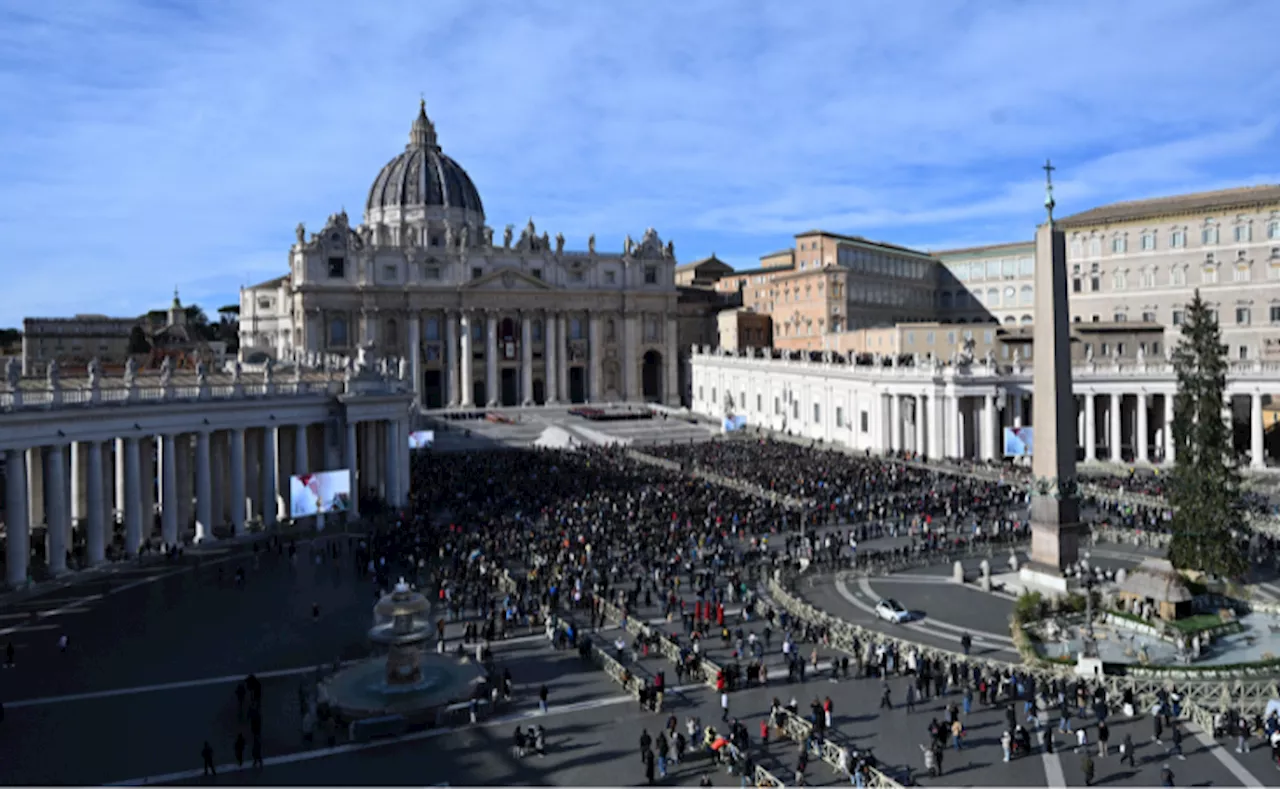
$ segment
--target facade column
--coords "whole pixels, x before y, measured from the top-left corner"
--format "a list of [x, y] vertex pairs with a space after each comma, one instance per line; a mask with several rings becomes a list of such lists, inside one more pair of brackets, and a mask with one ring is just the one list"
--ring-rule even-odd
[[143, 513], [142, 530], [143, 540], [149, 542], [153, 537], [155, 526], [159, 478], [157, 471], [157, 456], [159, 447], [153, 436], [146, 436], [140, 446], [142, 470], [141, 483], [142, 509]]
[[964, 413], [965, 397], [958, 395], [953, 398], [954, 408], [954, 419], [955, 429], [953, 437], [954, 445], [954, 458], [959, 459], [965, 458], [965, 422]]
[[86, 515], [86, 481], [85, 477], [86, 467], [85, 446], [80, 442], [72, 442], [69, 449], [70, 461], [70, 522], [73, 527], [81, 525]]
[[227, 472], [226, 435], [225, 431], [210, 435], [210, 465], [211, 469], [210, 486], [210, 501], [211, 507], [209, 515], [210, 530], [222, 526], [226, 523], [226, 501], [228, 488], [227, 481], [228, 476]]
[[190, 434], [182, 434], [175, 437], [175, 455], [176, 483], [178, 511], [177, 516], [178, 530], [174, 541], [181, 540], [192, 529], [194, 492], [192, 460], [192, 443]]
[[497, 407], [500, 403], [498, 360], [497, 327], [497, 313], [491, 310], [486, 312], [485, 321], [485, 332], [486, 346], [485, 353], [486, 371], [485, 375], [486, 391], [486, 407]]
[[54, 445], [49, 447], [46, 454], [47, 468], [46, 472], [47, 520], [47, 556], [49, 571], [54, 575], [64, 574], [67, 570], [66, 557], [69, 544], [70, 528], [69, 493], [67, 482], [66, 448], [62, 445]]
[[457, 407], [460, 403], [459, 391], [458, 349], [459, 341], [458, 314], [450, 309], [445, 316], [445, 323], [446, 337], [444, 358], [446, 367], [446, 376], [448, 391], [446, 400], [448, 407]]
[[640, 400], [638, 385], [638, 327], [639, 317], [633, 314], [626, 314], [623, 319], [623, 335], [624, 339], [623, 358], [623, 374], [624, 400], [630, 402]]
[[982, 417], [980, 421], [982, 434], [981, 448], [983, 461], [993, 461], [996, 457], [996, 425], [997, 415], [995, 405], [995, 397], [989, 394], [984, 396]]
[[32, 447], [26, 450], [26, 464], [28, 491], [28, 512], [30, 529], [34, 532], [38, 528], [43, 527], [45, 522], [45, 506], [44, 451], [42, 447]]
[[241, 428], [234, 428], [228, 432], [230, 463], [230, 518], [234, 535], [238, 537], [245, 533], [245, 525], [247, 505], [246, 498], [245, 431]]
[[521, 315], [521, 377], [523, 405], [527, 407], [534, 405], [533, 376], [533, 369], [532, 318], [531, 313], [526, 309]]
[[103, 485], [102, 492], [103, 518], [105, 533], [104, 540], [105, 544], [110, 544], [113, 539], [116, 521], [114, 508], [115, 502], [114, 496], [115, 486], [113, 479], [115, 468], [113, 457], [115, 446], [115, 440], [108, 440], [100, 443], [100, 451], [103, 456], [100, 461], [102, 472]]
[[[558, 388], [563, 402], [572, 402], [568, 373], [569, 369], [570, 355], [568, 350], [570, 339], [568, 328], [568, 317], [562, 313], [557, 318], [558, 325], [557, 332], [559, 346], [557, 350], [558, 366], [557, 364]], [[591, 384], [589, 380], [584, 380], [583, 393], [583, 401], [587, 402]]]
[[1097, 448], [1096, 405], [1097, 396], [1093, 392], [1084, 393], [1085, 404], [1085, 423], [1083, 444], [1086, 462], [1094, 462], [1097, 458], [1096, 452]]
[[408, 324], [408, 337], [409, 371], [412, 381], [413, 403], [417, 406], [423, 406], [423, 379], [421, 365], [421, 316], [415, 311], [409, 313]]
[[351, 502], [347, 515], [347, 523], [353, 523], [359, 519], [360, 482], [358, 469], [357, 436], [357, 422], [348, 421], [346, 425], [343, 453], [345, 465], [350, 477]]
[[944, 453], [943, 449], [944, 445], [942, 432], [944, 399], [934, 390], [928, 397], [928, 455], [930, 459], [939, 459], [943, 457]]
[[161, 516], [162, 540], [165, 545], [172, 546], [177, 543], [178, 531], [178, 511], [176, 442], [174, 436], [166, 434], [162, 438], [161, 461]]
[[459, 315], [460, 327], [460, 335], [461, 379], [458, 390], [459, 398], [459, 403], [462, 408], [470, 408], [474, 406], [473, 358], [472, 340], [473, 336], [472, 322], [474, 318], [469, 312], [464, 311]]
[[1251, 455], [1250, 464], [1252, 468], [1265, 468], [1265, 451], [1264, 428], [1262, 394], [1256, 392], [1250, 395], [1251, 411], [1250, 427], [1251, 445]]
[[213, 539], [211, 470], [210, 465], [210, 435], [208, 431], [201, 430], [195, 434], [195, 540], [198, 543]]
[[277, 490], [277, 454], [278, 428], [267, 426], [262, 429], [261, 457], [259, 467], [261, 491], [261, 519], [264, 530], [276, 525], [278, 512], [276, 500]]
[[889, 398], [890, 440], [889, 450], [902, 451], [904, 447], [904, 439], [902, 405], [902, 398], [896, 393], [890, 393]]
[[561, 395], [558, 389], [559, 337], [557, 330], [558, 319], [555, 312], [545, 310], [543, 314], [544, 372], [544, 395], [546, 404], [551, 405], [558, 403]]
[[394, 507], [400, 504], [400, 486], [398, 440], [398, 421], [390, 420], [383, 423], [385, 435], [386, 489], [385, 496], [388, 503]]
[[1139, 392], [1136, 399], [1136, 450], [1135, 454], [1137, 462], [1142, 463], [1149, 462], [1148, 438], [1149, 434], [1148, 416], [1149, 398], [1145, 392]]
[[1164, 436], [1165, 448], [1164, 463], [1171, 465], [1176, 461], [1176, 445], [1173, 428], [1174, 422], [1174, 416], [1175, 394], [1166, 394], [1162, 396], [1164, 403]]
[[124, 440], [125, 467], [123, 476], [125, 481], [122, 505], [125, 524], [125, 551], [127, 556], [134, 557], [138, 555], [142, 540], [144, 520], [150, 516], [145, 511], [142, 492], [143, 478], [142, 472], [140, 438], [131, 437]]
[[1109, 436], [1110, 462], [1118, 464], [1122, 462], [1121, 445], [1121, 415], [1122, 395], [1113, 393], [1110, 397], [1109, 412], [1108, 416], [1109, 422]]
[[602, 363], [604, 350], [601, 313], [592, 311], [588, 315], [588, 360], [586, 380], [587, 384], [586, 400], [590, 402], [603, 402], [606, 394], [602, 370]]
[[99, 442], [87, 442], [86, 469], [87, 473], [86, 486], [87, 511], [84, 525], [86, 542], [86, 557], [89, 566], [97, 566], [105, 562], [106, 525], [106, 508], [104, 502], [104, 483], [103, 444]]
[[26, 459], [27, 452], [20, 450], [10, 449], [5, 452], [7, 478], [6, 483], [6, 581], [9, 587], [15, 589], [25, 584], [29, 573], [30, 545], [30, 531]]
[[926, 396], [917, 394], [914, 398], [915, 407], [914, 414], [915, 439], [913, 448], [915, 453], [923, 455], [927, 454], [926, 439], [926, 431], [925, 424], [927, 416], [927, 409]]
[[115, 518], [122, 522], [125, 516], [127, 499], [125, 479], [126, 451], [126, 439], [118, 438], [114, 441], [115, 447], [114, 464], [115, 468], [114, 483], [114, 500]]
[[665, 404], [671, 407], [679, 407], [681, 403], [681, 398], [679, 382], [679, 366], [678, 321], [673, 315], [663, 315], [662, 330], [665, 334], [666, 350], [664, 357], [665, 365], [664, 382]]

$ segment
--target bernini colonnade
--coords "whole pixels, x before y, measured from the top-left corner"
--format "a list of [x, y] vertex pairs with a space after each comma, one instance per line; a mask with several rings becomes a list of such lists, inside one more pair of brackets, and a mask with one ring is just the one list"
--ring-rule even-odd
[[[1030, 426], [1034, 391], [1030, 364], [973, 360], [970, 364], [936, 365], [926, 359], [918, 365], [847, 364], [830, 355], [823, 361], [767, 356], [760, 351], [718, 352], [695, 348], [692, 358], [693, 410], [706, 415], [745, 415], [747, 423], [875, 452], [906, 451], [937, 458], [994, 460], [1003, 456], [1002, 428]], [[1073, 366], [1078, 455], [1083, 461], [1170, 465], [1176, 458], [1171, 429], [1176, 377], [1169, 361], [1133, 361], [1106, 360]], [[1230, 410], [1235, 423], [1249, 426], [1244, 450], [1255, 469], [1266, 466], [1264, 404], [1280, 383], [1280, 363], [1233, 362], [1228, 377], [1226, 410]]]
[[251, 528], [269, 528], [289, 515], [289, 475], [341, 469], [350, 470], [351, 507], [346, 517], [357, 518], [361, 494], [402, 506], [408, 499], [409, 396], [406, 382], [374, 375], [296, 374], [289, 382], [274, 382], [269, 371], [251, 383], [227, 375], [172, 376], [103, 381], [92, 375], [88, 381], [24, 381], [0, 391], [0, 445], [5, 461], [6, 581], [13, 587], [26, 581], [33, 546], [31, 533], [44, 529], [43, 555], [52, 574], [66, 572], [70, 551], [81, 565], [95, 566], [113, 555], [134, 556], [149, 541], [172, 546], [189, 540], [204, 541], [221, 534], [239, 536]]

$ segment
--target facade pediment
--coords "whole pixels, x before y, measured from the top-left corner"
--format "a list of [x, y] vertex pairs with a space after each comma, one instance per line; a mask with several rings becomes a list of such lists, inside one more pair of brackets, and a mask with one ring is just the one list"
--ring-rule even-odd
[[493, 272], [467, 283], [462, 289], [467, 290], [498, 291], [507, 290], [545, 291], [551, 289], [545, 282], [516, 269], [507, 268]]

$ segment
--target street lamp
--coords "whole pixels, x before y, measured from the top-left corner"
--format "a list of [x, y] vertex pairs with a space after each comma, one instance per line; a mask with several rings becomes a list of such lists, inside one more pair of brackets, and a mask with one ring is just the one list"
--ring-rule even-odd
[[1091, 567], [1087, 559], [1080, 562], [1080, 566], [1083, 576], [1083, 582], [1086, 594], [1086, 625], [1083, 643], [1083, 653], [1085, 657], [1096, 657], [1096, 643], [1093, 625], [1093, 611], [1092, 592], [1096, 584], [1095, 578]]

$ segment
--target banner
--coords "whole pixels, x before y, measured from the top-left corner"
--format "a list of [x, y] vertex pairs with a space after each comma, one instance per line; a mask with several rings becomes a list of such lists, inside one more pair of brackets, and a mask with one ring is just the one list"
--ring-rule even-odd
[[742, 430], [746, 427], [747, 420], [744, 415], [727, 415], [723, 418], [722, 425], [723, 432], [732, 432]]
[[434, 430], [425, 430], [423, 431], [414, 431], [409, 434], [408, 440], [410, 449], [415, 450], [433, 447], [434, 440]]
[[1033, 455], [1033, 427], [1028, 426], [1019, 428], [1004, 427], [1003, 431], [1004, 451], [1004, 457], [1027, 457]]
[[350, 471], [343, 469], [303, 475], [294, 475], [290, 477], [290, 516], [295, 519], [322, 513], [345, 512], [350, 508]]

